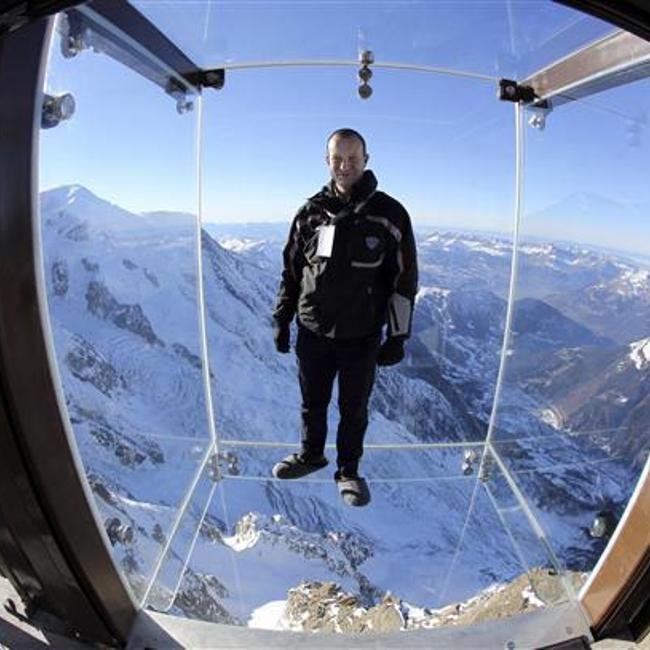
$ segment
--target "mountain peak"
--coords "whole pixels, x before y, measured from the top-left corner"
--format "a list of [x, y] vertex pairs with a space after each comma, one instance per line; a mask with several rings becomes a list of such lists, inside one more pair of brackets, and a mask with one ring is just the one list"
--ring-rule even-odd
[[42, 191], [40, 195], [41, 209], [44, 213], [52, 212], [67, 211], [74, 206], [75, 211], [81, 210], [82, 213], [91, 211], [94, 213], [98, 211], [114, 211], [118, 208], [106, 200], [101, 198], [81, 184], [69, 184]]
[[102, 200], [81, 184], [68, 184], [45, 190], [41, 194], [42, 200], [45, 200], [70, 203], [76, 200], [83, 199], [91, 199], [97, 201], [102, 201]]
[[63, 190], [67, 189], [68, 193], [68, 198], [72, 199], [73, 198], [81, 197], [88, 198], [99, 198], [84, 186], [80, 184], [71, 184], [73, 185], [63, 186]]

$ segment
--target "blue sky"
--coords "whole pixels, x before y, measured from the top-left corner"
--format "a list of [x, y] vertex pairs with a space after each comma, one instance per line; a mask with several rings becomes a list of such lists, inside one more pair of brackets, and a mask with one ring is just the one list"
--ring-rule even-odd
[[[130, 210], [197, 211], [197, 154], [201, 149], [204, 220], [209, 221], [289, 221], [299, 204], [327, 180], [324, 140], [333, 129], [349, 125], [366, 135], [373, 168], [382, 188], [403, 201], [416, 224], [498, 231], [511, 229], [514, 188], [515, 107], [495, 99], [495, 83], [446, 75], [377, 69], [372, 80], [373, 96], [364, 102], [356, 94], [356, 71], [353, 67], [283, 68], [229, 71], [223, 91], [206, 90], [203, 100], [203, 132], [198, 137], [198, 111], [178, 116], [173, 101], [158, 88], [103, 55], [85, 51], [73, 60], [64, 60], [54, 46], [48, 67], [47, 90], [72, 92], [78, 105], [73, 120], [41, 134], [41, 188], [76, 182]], [[644, 81], [553, 110], [543, 132], [525, 126], [525, 233], [648, 252], [650, 237], [649, 143], [646, 119], [650, 90]], [[436, 32], [434, 47], [425, 41], [417, 19], [422, 3], [413, 3], [414, 11], [386, 12], [396, 3], [373, 3], [382, 9], [367, 22], [360, 13], [343, 31], [351, 42], [332, 43], [332, 36], [322, 38], [309, 3], [297, 3], [272, 39], [265, 21], [252, 21], [235, 44], [209, 29], [216, 19], [206, 3], [185, 3], [189, 15], [209, 16], [207, 27], [200, 19], [182, 22], [175, 40], [186, 38], [194, 57], [228, 55], [234, 60], [247, 60], [245, 44], [251, 42], [252, 57], [270, 56], [273, 47], [290, 59], [301, 55], [297, 43], [305, 43], [305, 58], [353, 58], [358, 39], [374, 49], [389, 42], [387, 33], [410, 35], [402, 53], [391, 43], [390, 61], [423, 63], [425, 56], [437, 56], [433, 62], [497, 76], [542, 63], [542, 54], [556, 56], [586, 34], [598, 35], [603, 25], [546, 2], [534, 2], [535, 20], [548, 20], [548, 31], [523, 23], [525, 3], [514, 3], [510, 12], [495, 10], [472, 17], [472, 6], [497, 7], [498, 3], [438, 3], [437, 8], [450, 42]], [[225, 21], [236, 25], [236, 6], [259, 11], [262, 4], [219, 3], [226, 8]], [[173, 19], [175, 3], [142, 4], [144, 10], [168, 11], [159, 15]], [[449, 9], [463, 8], [470, 18], [462, 21]], [[263, 4], [286, 12], [291, 3]], [[301, 25], [312, 40], [297, 41]], [[493, 41], [497, 32], [510, 56]], [[363, 3], [351, 3], [354, 11], [361, 11]], [[383, 27], [380, 18], [394, 21]]]

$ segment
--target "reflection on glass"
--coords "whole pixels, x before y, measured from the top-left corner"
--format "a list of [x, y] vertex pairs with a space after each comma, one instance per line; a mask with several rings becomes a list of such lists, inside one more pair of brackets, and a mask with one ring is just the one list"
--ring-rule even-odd
[[[197, 240], [195, 158], [196, 118], [176, 113], [174, 101], [159, 88], [107, 56], [88, 49], [72, 52], [61, 46], [64, 21], [61, 15], [51, 48], [45, 90], [51, 96], [71, 95], [77, 108], [69, 118], [41, 132], [40, 178], [41, 236], [50, 321], [56, 357], [68, 413], [81, 459], [115, 558], [137, 600], [145, 594], [166, 539], [177, 522], [186, 493], [207, 454], [210, 440], [206, 417], [197, 309]], [[164, 207], [168, 212], [145, 212]]]
[[618, 521], [635, 486], [650, 449], [647, 420], [650, 319], [650, 263], [648, 207], [650, 202], [644, 170], [648, 162], [647, 123], [642, 109], [650, 98], [645, 84], [636, 83], [601, 93], [588, 100], [566, 104], [548, 113], [544, 130], [526, 126], [526, 210], [523, 216], [511, 340], [495, 431], [494, 447], [522, 491], [561, 566], [574, 576], [592, 570], [609, 537], [593, 535], [596, 516], [605, 512], [611, 522]]

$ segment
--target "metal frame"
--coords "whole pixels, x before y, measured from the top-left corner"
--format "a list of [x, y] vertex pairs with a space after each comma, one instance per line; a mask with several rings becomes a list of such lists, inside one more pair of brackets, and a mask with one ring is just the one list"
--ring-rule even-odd
[[650, 19], [647, 0], [552, 0], [558, 4], [561, 4], [601, 19], [617, 26], [646, 40], [650, 40]]
[[75, 35], [82, 36], [81, 41], [90, 41], [93, 47], [117, 60], [170, 93], [174, 91], [198, 94], [199, 88], [187, 79], [200, 79], [200, 69], [151, 23], [131, 5], [123, 0], [94, 0], [89, 3], [67, 11], [66, 16], [69, 24]]
[[210, 650], [218, 647], [245, 650], [348, 650], [352, 647], [356, 650], [437, 650], [481, 648], [531, 648], [554, 647], [572, 638], [588, 636], [588, 629], [573, 605], [565, 603], [559, 605], [501, 619], [464, 625], [385, 633], [336, 633], [286, 632], [248, 628], [194, 620], [141, 610], [127, 649], [139, 650], [144, 647], [165, 648], [181, 647]]
[[554, 107], [618, 86], [650, 76], [650, 42], [626, 32], [616, 32], [538, 71], [520, 83], [533, 89], [535, 96], [531, 103]]
[[644, 470], [622, 518], [611, 540], [582, 590], [580, 600], [592, 620], [595, 633], [600, 637], [617, 632], [628, 627], [634, 636], [638, 637], [650, 624], [649, 606], [650, 600], [650, 518], [650, 457], [648, 457]]
[[225, 72], [223, 68], [204, 70], [200, 68], [151, 22], [126, 0], [92, 0], [87, 3], [65, 12], [76, 30], [91, 30], [93, 45], [159, 86], [170, 94], [183, 93], [198, 94], [203, 87], [222, 88], [225, 80]]
[[36, 227], [38, 223], [36, 160], [44, 68], [54, 20], [46, 17], [7, 34], [0, 40], [0, 85], [5, 89], [0, 100], [0, 170], [3, 180], [0, 189], [0, 389], [2, 396], [0, 420], [0, 473], [3, 477], [0, 507], [0, 554], [3, 558], [3, 570], [27, 602], [33, 615], [46, 614], [61, 622], [65, 632], [108, 643], [125, 639], [138, 612], [110, 555], [107, 540], [95, 514], [64, 416], [62, 395], [52, 372], [49, 333], [44, 322]]
[[[0, 476], [0, 571], [8, 577], [29, 605], [32, 614], [47, 613], [63, 624], [64, 632], [111, 644], [128, 640], [138, 610], [112, 560], [106, 537], [98, 522], [65, 419], [61, 391], [52, 369], [52, 353], [47, 326], [34, 225], [37, 211], [34, 165], [44, 59], [53, 19], [37, 19], [29, 11], [0, 36], [0, 83], [5, 91], [0, 99], [0, 168], [3, 180], [0, 190]], [[205, 74], [145, 18], [124, 0], [95, 0], [83, 8], [72, 10], [106, 41], [117, 32], [126, 35], [126, 45], [138, 44], [123, 61], [166, 89], [170, 78], [179, 82], [183, 91], [201, 90]], [[649, 74], [650, 47], [626, 33], [602, 41], [532, 76], [528, 81], [538, 96], [553, 100], [555, 105]], [[650, 12], [638, 1], [557, 0], [561, 3], [609, 20], [650, 40]], [[616, 612], [626, 611], [631, 596], [618, 595], [612, 606]], [[635, 575], [634, 585], [647, 584], [649, 568], [640, 564], [642, 575]], [[601, 634], [608, 631], [606, 619], [593, 623]], [[597, 50], [605, 55], [596, 66], [589, 66]], [[637, 48], [633, 63], [629, 64], [630, 48]], [[432, 647], [429, 634], [424, 647]], [[277, 642], [286, 646], [286, 637]]]
[[55, 21], [47, 15], [66, 7], [70, 27], [81, 30], [79, 44], [91, 44], [160, 86], [172, 96], [201, 93], [201, 86], [218, 87], [224, 78], [218, 71], [201, 71], [170, 41], [125, 0], [98, 0], [77, 8], [80, 2], [50, 0], [43, 3], [22, 3], [0, 14], [0, 82], [5, 91], [0, 99], [0, 167], [4, 181], [0, 187], [0, 524], [0, 569], [25, 601], [30, 618], [50, 629], [111, 645], [126, 643], [139, 610], [110, 551], [110, 544], [93, 499], [66, 415], [65, 401], [56, 370], [41, 257], [38, 200], [37, 160], [45, 65]]

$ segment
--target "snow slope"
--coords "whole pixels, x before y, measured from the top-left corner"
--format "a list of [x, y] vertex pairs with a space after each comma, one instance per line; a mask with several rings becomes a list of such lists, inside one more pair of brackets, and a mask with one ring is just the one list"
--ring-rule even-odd
[[[468, 597], [496, 582], [522, 574], [522, 556], [530, 567], [549, 561], [498, 471], [486, 485], [462, 472], [462, 447], [419, 448], [413, 444], [482, 441], [486, 435], [501, 347], [509, 262], [507, 241], [438, 233], [419, 242], [422, 281], [407, 359], [399, 368], [380, 369], [373, 396], [367, 443], [406, 447], [368, 449], [362, 463], [374, 497], [368, 509], [351, 509], [341, 503], [332, 480], [333, 466], [305, 481], [281, 482], [270, 480], [270, 467], [299, 441], [299, 396], [294, 355], [278, 355], [273, 347], [270, 316], [278, 279], [276, 256], [249, 231], [240, 246], [230, 235], [226, 249], [204, 231], [201, 240], [208, 334], [209, 366], [223, 479], [214, 485], [203, 476], [152, 593], [172, 597], [197, 529], [198, 536], [174, 605], [175, 611], [201, 618], [241, 623], [266, 603], [285, 599], [288, 590], [305, 580], [334, 580], [371, 606], [389, 590], [419, 606], [436, 607]], [[41, 195], [44, 265], [60, 375], [77, 441], [98, 507], [105, 521], [115, 518], [134, 529], [133, 543], [114, 542], [114, 552], [136, 594], [143, 596], [210, 443], [198, 332], [197, 228], [192, 216], [162, 212], [133, 215], [77, 186], [54, 189]], [[633, 483], [631, 470], [590, 437], [572, 437], [544, 417], [546, 399], [513, 381], [504, 392], [496, 433], [500, 449], [545, 526], [557, 554], [570, 566], [591, 567], [600, 550], [583, 532], [604, 501], [622, 503]], [[594, 283], [631, 269], [588, 253], [551, 248], [525, 251], [531, 262], [530, 291], [541, 302], [542, 285], [573, 292], [580, 283]], [[543, 344], [557, 352], [569, 345], [606, 344], [582, 324], [537, 304], [545, 319], [526, 324], [529, 348]], [[334, 432], [338, 416], [334, 399], [329, 428]], [[234, 441], [290, 446], [242, 446]]]

